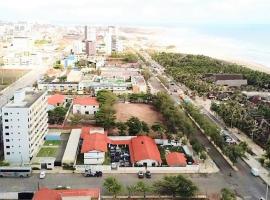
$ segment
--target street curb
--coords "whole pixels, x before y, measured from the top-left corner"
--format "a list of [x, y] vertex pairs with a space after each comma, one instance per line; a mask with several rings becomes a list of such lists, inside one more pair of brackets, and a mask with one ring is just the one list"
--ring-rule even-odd
[[232, 168], [235, 171], [239, 171], [237, 167], [233, 165], [233, 164], [229, 159], [228, 157], [224, 155], [219, 147], [215, 145], [211, 139], [210, 138], [210, 137], [205, 134], [205, 132], [200, 126], [193, 118], [188, 112], [187, 114], [188, 116], [199, 129], [206, 137], [209, 141], [216, 149], [222, 156]]

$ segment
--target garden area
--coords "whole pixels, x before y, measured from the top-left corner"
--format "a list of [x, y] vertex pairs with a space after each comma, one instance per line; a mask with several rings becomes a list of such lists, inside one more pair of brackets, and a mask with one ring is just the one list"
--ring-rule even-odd
[[38, 151], [37, 157], [56, 157], [58, 149], [57, 147], [42, 147], [39, 152]]

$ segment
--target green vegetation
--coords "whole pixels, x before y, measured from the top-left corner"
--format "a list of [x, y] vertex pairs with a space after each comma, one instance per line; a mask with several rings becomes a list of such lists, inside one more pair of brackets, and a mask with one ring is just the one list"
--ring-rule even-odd
[[144, 121], [140, 121], [137, 117], [131, 117], [126, 123], [126, 124], [128, 128], [129, 135], [133, 135], [131, 136], [137, 135], [143, 133], [148, 133], [150, 131], [148, 126]]
[[263, 103], [260, 103], [256, 106], [249, 101], [246, 96], [237, 93], [231, 96], [230, 100], [225, 101], [218, 103], [212, 103], [211, 109], [219, 115], [228, 126], [232, 127], [236, 127], [242, 131], [249, 136], [253, 138], [253, 140], [259, 144], [264, 147], [269, 137], [269, 125], [262, 123], [262, 119], [268, 120], [270, 116], [270, 106]]
[[244, 78], [248, 79], [248, 84], [260, 88], [270, 88], [270, 75], [262, 72], [252, 70], [239, 65], [233, 64], [223, 61], [200, 55], [191, 55], [172, 53], [156, 53], [152, 54], [152, 58], [163, 66], [165, 67], [167, 73], [169, 73], [175, 80], [185, 84], [189, 88], [196, 91], [201, 95], [202, 95], [208, 92], [217, 91], [221, 91], [222, 87], [217, 86], [211, 83], [210, 81], [204, 80], [206, 73], [218, 73], [239, 74], [243, 74]]
[[138, 62], [138, 58], [137, 54], [134, 54], [130, 52], [123, 53], [119, 53], [113, 52], [112, 51], [111, 58], [118, 58], [122, 60], [127, 63], [131, 63]]
[[62, 65], [60, 60], [58, 60], [54, 63], [53, 68], [56, 69], [63, 69], [63, 65]]
[[[186, 110], [200, 126], [204, 131], [206, 135], [208, 135], [211, 139], [223, 152], [226, 156], [228, 156], [233, 163], [236, 163], [238, 158], [244, 157], [246, 152], [248, 149], [247, 144], [243, 142], [238, 143], [240, 144], [234, 145], [227, 145], [224, 140], [221, 134], [220, 133], [220, 129], [209, 119], [204, 115], [200, 113], [199, 109], [190, 104], [185, 104], [184, 107]], [[195, 149], [197, 148], [196, 146]]]
[[107, 191], [108, 192], [114, 195], [114, 198], [116, 198], [116, 197], [123, 189], [123, 187], [121, 183], [119, 183], [119, 182], [116, 178], [112, 177], [109, 177], [105, 179], [103, 185], [104, 187]]
[[115, 117], [116, 112], [113, 106], [115, 103], [117, 99], [117, 96], [113, 93], [110, 91], [106, 90], [102, 90], [97, 93], [97, 100], [99, 101], [100, 105], [99, 110], [95, 115], [96, 122], [97, 124], [102, 126], [106, 129], [109, 129], [114, 127], [115, 126], [115, 122], [116, 116]]
[[49, 40], [41, 39], [43, 40], [35, 40], [34, 44], [38, 46], [42, 45], [49, 44], [52, 42]]
[[126, 134], [126, 133], [128, 126], [127, 127], [126, 123], [122, 122], [118, 122], [117, 121], [116, 126], [118, 129], [120, 137], [121, 136], [125, 136]]
[[53, 140], [51, 141], [45, 141], [43, 146], [59, 146], [61, 143], [61, 141], [57, 140]]
[[149, 185], [142, 181], [138, 181], [134, 186], [135, 191], [141, 193], [143, 193], [144, 198], [146, 198], [146, 193], [150, 191], [151, 191], [151, 187]]
[[37, 157], [56, 157], [57, 152], [58, 148], [52, 147], [42, 147], [39, 152], [38, 151]]
[[176, 133], [182, 132], [186, 135], [194, 134], [195, 130], [193, 125], [191, 121], [181, 109], [175, 106], [175, 104], [168, 94], [161, 92], [159, 92], [153, 99], [153, 104], [156, 108], [163, 116], [165, 120], [165, 123], [167, 127], [169, 132]]
[[111, 163], [111, 159], [110, 154], [111, 153], [107, 152], [105, 154], [105, 159], [103, 163], [101, 164], [106, 165], [110, 165]]
[[237, 199], [235, 193], [233, 193], [230, 189], [224, 188], [221, 190], [221, 200], [236, 200]]
[[1, 160], [0, 162], [0, 166], [8, 166], [11, 165], [7, 162]]
[[48, 113], [48, 119], [49, 117], [48, 123], [51, 124], [62, 124], [65, 118], [65, 116], [68, 110], [68, 108], [61, 107], [57, 107], [52, 110], [49, 110]]
[[84, 117], [80, 114], [73, 114], [70, 119], [72, 125], [78, 125], [81, 121], [83, 118]]
[[143, 68], [143, 71], [142, 69], [141, 73], [143, 76], [146, 82], [147, 81], [151, 78], [151, 73], [149, 69], [147, 68]]
[[155, 192], [162, 195], [169, 195], [174, 197], [178, 196], [183, 197], [191, 197], [195, 195], [198, 190], [197, 186], [190, 180], [181, 175], [176, 175], [178, 176], [166, 176], [161, 180], [154, 182], [153, 187]]

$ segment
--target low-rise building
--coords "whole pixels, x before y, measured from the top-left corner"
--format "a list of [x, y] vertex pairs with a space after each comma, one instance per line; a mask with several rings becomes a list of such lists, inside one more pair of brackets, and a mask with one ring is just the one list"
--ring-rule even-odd
[[42, 91], [37, 91], [32, 88], [25, 88], [15, 92], [14, 96], [14, 100], [7, 103], [2, 109], [3, 141], [4, 139], [4, 154], [5, 160], [11, 163], [29, 163], [36, 154], [43, 143], [46, 135], [48, 131], [48, 127], [47, 100], [46, 92]]
[[84, 155], [84, 164], [101, 164], [104, 162], [105, 158], [105, 154], [107, 151], [107, 147], [108, 141], [107, 134], [105, 133], [103, 128], [95, 128], [83, 127], [82, 130], [81, 138], [83, 139], [82, 148], [81, 146], [81, 151]]
[[207, 79], [209, 79], [213, 81], [216, 85], [219, 85], [233, 87], [239, 87], [243, 85], [247, 85], [247, 80], [243, 78], [243, 75], [241, 74], [208, 74], [207, 77]]
[[168, 165], [168, 166], [173, 167], [185, 167], [187, 165], [186, 158], [184, 153], [175, 152], [171, 152], [166, 155], [166, 161]]
[[96, 99], [95, 97], [76, 97], [73, 101], [73, 114], [77, 114], [92, 115], [96, 113], [99, 109], [99, 103]]
[[147, 91], [147, 86], [145, 80], [143, 76], [133, 76], [132, 78], [131, 76], [132, 87], [133, 93], [146, 93]]
[[74, 93], [78, 91], [78, 82], [52, 82], [42, 81], [42, 80], [38, 82], [38, 89], [41, 90], [48, 90], [50, 92], [60, 92], [67, 93], [71, 92]]
[[48, 110], [52, 110], [57, 107], [61, 106], [65, 106], [64, 105], [66, 101], [66, 99], [65, 95], [57, 94], [53, 95], [52, 95], [48, 97]]
[[55, 190], [46, 188], [43, 188], [39, 190], [34, 194], [33, 200], [100, 200], [100, 190], [99, 188], [79, 189], [59, 189]]

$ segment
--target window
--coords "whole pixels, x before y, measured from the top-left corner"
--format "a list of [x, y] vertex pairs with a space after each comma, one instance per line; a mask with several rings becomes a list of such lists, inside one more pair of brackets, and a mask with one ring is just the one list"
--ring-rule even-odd
[[9, 149], [10, 147], [11, 146], [7, 146], [5, 147]]
[[9, 135], [9, 133], [5, 133], [5, 135]]
[[9, 115], [7, 114], [9, 113], [4, 113], [5, 116]]
[[5, 119], [5, 122], [8, 122], [8, 119]]
[[10, 152], [6, 152], [7, 155], [10, 155]]
[[9, 129], [9, 126], [5, 126], [5, 129]]
[[6, 138], [6, 142], [9, 142], [11, 140], [7, 139]]

